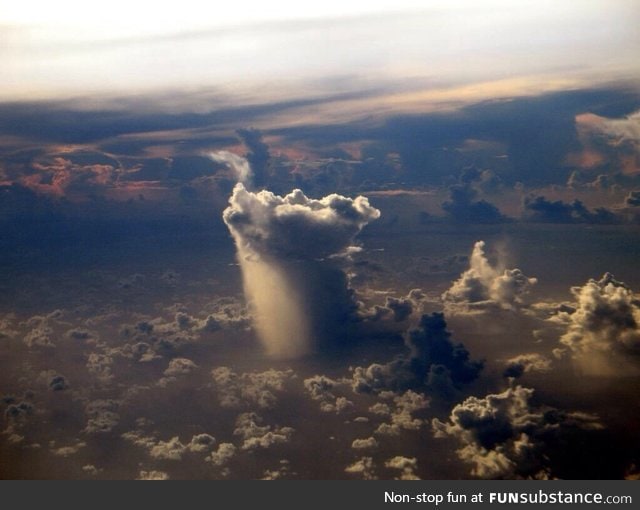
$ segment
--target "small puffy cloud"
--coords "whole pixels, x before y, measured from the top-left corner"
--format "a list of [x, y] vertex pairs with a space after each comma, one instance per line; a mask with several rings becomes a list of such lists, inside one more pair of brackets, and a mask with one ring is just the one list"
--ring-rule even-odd
[[56, 456], [63, 457], [68, 457], [74, 455], [79, 452], [82, 448], [86, 447], [86, 443], [82, 441], [79, 441], [72, 445], [54, 448], [51, 449], [51, 453]]
[[146, 449], [151, 457], [156, 459], [171, 460], [177, 461], [182, 460], [183, 456], [189, 452], [194, 453], [208, 452], [212, 450], [216, 442], [214, 437], [205, 433], [194, 435], [189, 443], [184, 443], [180, 440], [179, 436], [175, 436], [166, 441], [159, 440], [152, 436], [146, 435], [140, 430], [125, 432], [122, 437], [136, 445]]
[[265, 449], [275, 445], [288, 443], [295, 429], [289, 427], [284, 427], [278, 426], [262, 425], [263, 420], [260, 416], [253, 412], [240, 414], [236, 420], [236, 426], [233, 433], [241, 438], [243, 441], [241, 448], [243, 450]]
[[526, 276], [518, 269], [507, 269], [500, 271], [490, 264], [485, 253], [485, 245], [484, 241], [477, 241], [474, 246], [470, 260], [470, 266], [451, 287], [442, 296], [446, 308], [451, 311], [460, 310], [481, 310], [489, 308], [516, 309], [524, 304], [523, 299], [537, 280]]
[[111, 399], [97, 400], [89, 402], [85, 407], [85, 413], [88, 418], [87, 424], [83, 431], [88, 434], [95, 434], [110, 433], [119, 422], [120, 417], [117, 412], [119, 407], [119, 402]]
[[168, 367], [163, 373], [164, 377], [157, 383], [161, 386], [164, 386], [180, 377], [188, 375], [199, 367], [192, 361], [186, 358], [174, 358], [169, 363]]
[[401, 480], [417, 480], [421, 479], [414, 473], [417, 469], [417, 460], [414, 456], [410, 458], [402, 456], [396, 456], [386, 461], [385, 466], [391, 469], [400, 471], [400, 474], [395, 478]]
[[566, 323], [566, 331], [559, 340], [563, 347], [558, 352], [569, 351], [575, 359], [579, 361], [585, 370], [589, 372], [609, 374], [622, 373], [630, 368], [629, 363], [636, 360], [640, 350], [640, 299], [624, 283], [617, 281], [611, 273], [606, 273], [599, 281], [591, 280], [581, 287], [571, 289], [576, 299], [575, 311], [571, 313], [560, 313], [556, 319]]
[[26, 401], [22, 401], [18, 403], [10, 403], [7, 407], [4, 414], [6, 419], [10, 421], [17, 421], [22, 420], [33, 413], [34, 407], [30, 402]]
[[428, 408], [430, 400], [421, 394], [409, 390], [399, 395], [392, 396], [392, 406], [389, 406], [389, 421], [379, 425], [375, 431], [377, 435], [398, 436], [404, 430], [418, 430], [424, 425], [424, 420], [413, 415]]
[[44, 384], [49, 390], [54, 391], [61, 391], [66, 390], [69, 386], [67, 381], [65, 377], [61, 375], [54, 370], [45, 370], [47, 371], [42, 371], [38, 377], [38, 381]]
[[169, 476], [168, 473], [162, 471], [152, 470], [151, 471], [141, 470], [139, 473], [137, 480], [169, 480]]
[[92, 476], [96, 476], [103, 470], [98, 468], [95, 465], [91, 464], [87, 464], [82, 467], [82, 471], [88, 475]]
[[194, 435], [191, 440], [189, 444], [187, 445], [187, 449], [192, 452], [200, 452], [207, 451], [211, 450], [214, 445], [216, 441], [214, 437], [205, 433], [201, 433], [203, 434]]
[[525, 353], [506, 360], [506, 367], [503, 375], [505, 377], [520, 378], [523, 374], [531, 372], [546, 372], [550, 371], [552, 362], [549, 358], [537, 353]]
[[280, 465], [275, 469], [269, 470], [265, 470], [263, 475], [262, 480], [276, 480], [291, 477], [291, 475], [296, 475], [297, 473], [291, 471], [290, 467], [290, 463], [287, 459], [280, 460]]
[[112, 382], [114, 378], [112, 371], [113, 357], [105, 353], [96, 352], [88, 353], [86, 367], [89, 373], [96, 377], [97, 380], [104, 384], [108, 384]]
[[563, 451], [554, 452], [551, 446], [571, 440], [572, 431], [591, 431], [603, 429], [597, 417], [583, 413], [570, 413], [547, 407], [537, 407], [532, 404], [533, 389], [516, 386], [497, 394], [489, 394], [483, 398], [471, 397], [454, 407], [447, 422], [433, 419], [432, 424], [436, 438], [454, 437], [460, 445], [457, 454], [459, 458], [472, 466], [471, 475], [482, 478], [542, 477], [553, 471], [550, 455], [564, 455]]
[[219, 467], [224, 465], [230, 461], [236, 454], [236, 448], [233, 444], [229, 443], [221, 443], [216, 450], [211, 453], [205, 460]]
[[23, 339], [24, 343], [31, 349], [36, 348], [55, 348], [53, 329], [44, 322], [43, 322], [27, 332]]
[[402, 322], [408, 319], [415, 311], [420, 309], [422, 302], [426, 297], [421, 289], [412, 289], [406, 297], [397, 298], [392, 296], [386, 296], [384, 305], [376, 305], [369, 309], [363, 309], [362, 303], [358, 312], [359, 317], [364, 320], [373, 321], [384, 319], [391, 319], [395, 322]]
[[181, 442], [178, 436], [173, 436], [169, 441], [159, 441], [151, 447], [149, 453], [151, 457], [158, 459], [177, 460], [181, 460], [188, 447]]
[[335, 395], [333, 391], [344, 383], [336, 381], [323, 375], [316, 375], [303, 381], [304, 388], [308, 392], [312, 399], [320, 403], [320, 410], [323, 412], [331, 412], [340, 413], [353, 407], [353, 403], [345, 397]]
[[379, 445], [377, 440], [373, 437], [370, 437], [362, 439], [355, 439], [352, 443], [352, 448], [358, 450], [372, 450], [377, 449]]
[[238, 374], [228, 367], [219, 367], [212, 370], [211, 374], [213, 381], [213, 386], [217, 392], [220, 405], [227, 408], [233, 408], [250, 407], [256, 405], [260, 408], [265, 409], [273, 407], [277, 401], [276, 394], [284, 390], [285, 382], [294, 375], [292, 370], [280, 371], [273, 369], [262, 372], [250, 372]]
[[363, 479], [368, 480], [372, 480], [377, 479], [377, 475], [375, 473], [375, 465], [373, 459], [370, 457], [363, 457], [346, 467], [344, 471], [349, 474], [358, 476]]

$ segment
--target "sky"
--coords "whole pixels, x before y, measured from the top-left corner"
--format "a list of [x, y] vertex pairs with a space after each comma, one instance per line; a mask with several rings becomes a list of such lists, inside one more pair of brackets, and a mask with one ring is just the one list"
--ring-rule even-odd
[[[637, 76], [637, 2], [626, 0], [612, 2], [585, 0], [575, 5], [549, 1], [508, 2], [501, 0], [477, 2], [459, 0], [452, 2], [325, 2], [315, 7], [287, 1], [270, 2], [242, 1], [221, 6], [194, 1], [153, 3], [115, 1], [104, 9], [69, 0], [52, 4], [38, 1], [2, 2], [3, 51], [1, 56], [5, 79], [1, 97], [23, 99], [78, 96], [94, 93], [115, 95], [211, 86], [233, 96], [307, 95], [309, 85], [326, 93], [335, 87], [335, 79], [356, 80], [355, 86], [341, 85], [349, 89], [361, 87], [363, 83], [418, 93], [429, 82], [442, 90], [471, 84], [498, 87], [500, 83], [521, 79], [536, 86], [545, 81], [552, 88], [616, 79], [634, 80]], [[514, 90], [526, 91], [528, 85], [521, 83]], [[259, 83], [272, 84], [257, 91]]]
[[0, 478], [123, 479], [639, 479], [640, 471], [638, 390], [640, 386], [640, 89], [639, 1], [387, 1], [318, 3], [237, 1], [225, 6], [195, 2], [7, 2], [0, 0], [0, 231]]

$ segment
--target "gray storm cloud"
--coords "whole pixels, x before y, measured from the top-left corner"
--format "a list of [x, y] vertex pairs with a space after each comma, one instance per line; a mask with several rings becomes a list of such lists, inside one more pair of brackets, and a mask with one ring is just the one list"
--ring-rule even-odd
[[[245, 295], [252, 309], [256, 329], [268, 353], [277, 357], [295, 357], [313, 352], [319, 344], [337, 335], [355, 312], [356, 305], [345, 274], [340, 265], [339, 255], [348, 253], [356, 236], [363, 227], [380, 216], [380, 212], [369, 204], [367, 198], [360, 196], [354, 199], [332, 194], [318, 200], [309, 198], [299, 189], [282, 197], [268, 191], [251, 192], [240, 182], [235, 187], [223, 217], [235, 241], [242, 272]], [[246, 161], [237, 168], [250, 168]], [[238, 163], [233, 157], [227, 161]]]

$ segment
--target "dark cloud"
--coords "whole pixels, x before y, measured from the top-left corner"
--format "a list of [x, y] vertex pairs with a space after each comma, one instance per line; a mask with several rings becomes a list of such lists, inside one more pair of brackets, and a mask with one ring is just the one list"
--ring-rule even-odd
[[[497, 394], [490, 394], [483, 398], [471, 397], [454, 407], [447, 422], [433, 419], [433, 429], [436, 437], [454, 437], [460, 446], [456, 453], [460, 459], [472, 465], [471, 475], [481, 478], [545, 478], [562, 476], [563, 456], [567, 455], [565, 448], [576, 449], [590, 435], [593, 441], [604, 427], [596, 416], [577, 412], [573, 413], [533, 404], [533, 389], [516, 386]], [[582, 466], [574, 465], [574, 478], [580, 471]], [[586, 467], [585, 474], [592, 468]]]
[[291, 142], [310, 140], [317, 144], [331, 144], [364, 140], [373, 141], [363, 155], [370, 167], [374, 161], [386, 169], [382, 174], [386, 180], [392, 169], [383, 162], [387, 154], [398, 154], [403, 166], [402, 179], [410, 185], [422, 184], [440, 185], [449, 181], [451, 175], [470, 165], [478, 164], [479, 151], [465, 151], [451, 150], [464, 145], [467, 140], [481, 140], [497, 142], [505, 147], [502, 151], [494, 150], [483, 167], [491, 169], [504, 182], [511, 185], [520, 182], [530, 185], [565, 184], [572, 170], [566, 161], [567, 154], [582, 147], [574, 124], [576, 116], [589, 110], [600, 115], [625, 115], [638, 109], [640, 99], [635, 91], [615, 89], [593, 89], [556, 92], [506, 100], [491, 100], [463, 107], [452, 115], [442, 112], [406, 115], [396, 115], [375, 126], [362, 121], [351, 125], [317, 126], [312, 125], [278, 129], [271, 132], [284, 136]]
[[53, 391], [61, 391], [67, 389], [69, 386], [65, 377], [61, 375], [57, 374], [51, 377], [48, 384], [49, 388]]
[[561, 201], [551, 201], [542, 196], [538, 196], [532, 197], [525, 197], [523, 217], [526, 221], [548, 223], [578, 223], [601, 224], [614, 224], [619, 223], [623, 220], [620, 216], [606, 208], [600, 207], [590, 211], [579, 199], [569, 203]]
[[249, 151], [246, 156], [246, 158], [253, 172], [253, 184], [257, 189], [261, 189], [266, 185], [269, 178], [269, 168], [270, 154], [268, 145], [263, 142], [262, 137], [262, 133], [256, 129], [239, 129], [237, 133]]
[[367, 367], [356, 367], [352, 375], [352, 383], [354, 391], [361, 393], [377, 392], [387, 390], [400, 391], [410, 389], [418, 391], [432, 391], [435, 395], [446, 398], [453, 396], [458, 388], [476, 379], [484, 366], [482, 362], [470, 360], [470, 355], [463, 345], [453, 343], [442, 312], [429, 315], [423, 315], [418, 328], [409, 331], [407, 341], [408, 353], [398, 356], [393, 360], [385, 364], [373, 364]]
[[518, 378], [529, 372], [549, 372], [551, 369], [551, 360], [540, 354], [536, 353], [528, 353], [515, 356], [507, 361], [503, 376], [509, 378]]
[[484, 200], [476, 200], [478, 194], [474, 189], [467, 185], [454, 185], [449, 190], [450, 195], [448, 200], [442, 203], [442, 208], [448, 217], [455, 222], [466, 223], [499, 223], [509, 220], [494, 205]]
[[33, 413], [34, 408], [33, 404], [27, 401], [22, 401], [18, 403], [10, 403], [7, 407], [4, 414], [7, 420], [17, 420], [22, 418]]

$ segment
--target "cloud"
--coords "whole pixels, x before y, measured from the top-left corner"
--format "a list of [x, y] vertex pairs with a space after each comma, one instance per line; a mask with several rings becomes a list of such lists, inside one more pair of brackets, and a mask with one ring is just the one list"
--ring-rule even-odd
[[597, 417], [583, 413], [571, 413], [548, 407], [537, 407], [532, 404], [533, 390], [518, 385], [497, 394], [490, 394], [482, 398], [470, 397], [453, 408], [447, 422], [433, 419], [432, 426], [436, 438], [453, 437], [460, 445], [457, 454], [460, 459], [472, 465], [471, 475], [481, 478], [538, 478], [558, 475], [554, 470], [554, 461], [567, 454], [561, 445], [571, 441], [575, 431], [596, 431], [604, 429]]
[[364, 308], [364, 305], [360, 303], [358, 314], [360, 318], [369, 321], [374, 321], [391, 318], [395, 322], [402, 322], [408, 319], [415, 311], [420, 309], [422, 303], [426, 297], [421, 289], [412, 289], [406, 297], [397, 298], [392, 296], [386, 296], [384, 306], [376, 305], [369, 309]]
[[180, 442], [179, 436], [175, 436], [168, 441], [160, 441], [152, 447], [149, 453], [151, 457], [158, 459], [177, 460], [181, 460], [183, 455], [186, 450], [186, 445]]
[[416, 431], [420, 429], [425, 423], [423, 419], [414, 417], [414, 413], [422, 411], [428, 408], [430, 402], [428, 398], [421, 394], [409, 390], [399, 395], [395, 395], [392, 393], [382, 394], [383, 397], [391, 397], [391, 404], [385, 408], [374, 408], [375, 413], [388, 416], [389, 421], [380, 424], [373, 433], [384, 436], [399, 436], [403, 430], [411, 430]]
[[272, 369], [262, 372], [250, 372], [238, 374], [228, 367], [219, 367], [212, 370], [213, 386], [217, 392], [220, 405], [226, 408], [236, 408], [257, 406], [262, 409], [272, 408], [277, 402], [276, 394], [284, 391], [285, 382], [295, 375], [292, 370], [280, 371]]
[[396, 456], [386, 461], [385, 466], [391, 469], [400, 471], [400, 474], [395, 478], [401, 480], [417, 480], [421, 479], [414, 473], [417, 469], [417, 460], [414, 456], [410, 458], [402, 456]]
[[212, 451], [216, 441], [214, 437], [205, 433], [194, 435], [189, 443], [184, 443], [180, 440], [179, 436], [175, 436], [166, 441], [158, 440], [155, 436], [146, 435], [142, 430], [134, 430], [122, 434], [123, 438], [128, 441], [147, 450], [149, 455], [155, 459], [180, 461], [186, 453], [199, 453]]
[[356, 475], [360, 477], [365, 480], [373, 480], [377, 479], [377, 475], [375, 473], [375, 463], [371, 457], [363, 457], [346, 467], [344, 471], [349, 474]]
[[568, 203], [561, 201], [551, 201], [542, 196], [529, 196], [525, 198], [524, 205], [523, 217], [526, 221], [546, 223], [561, 223], [616, 224], [622, 222], [622, 218], [615, 213], [603, 207], [599, 207], [591, 211], [579, 200]]
[[67, 446], [54, 448], [51, 449], [51, 453], [56, 456], [63, 457], [68, 457], [76, 454], [83, 448], [87, 446], [86, 442], [81, 441], [77, 441], [74, 445]]
[[483, 367], [483, 363], [471, 360], [469, 353], [462, 344], [453, 344], [443, 313], [436, 312], [429, 315], [423, 315], [418, 328], [410, 330], [407, 336], [406, 345], [408, 352], [398, 356], [388, 363], [383, 364], [375, 363], [365, 367], [355, 367], [352, 376], [352, 388], [357, 393], [374, 393], [387, 390], [402, 391], [409, 389], [416, 391], [426, 391], [443, 398], [448, 398], [454, 395], [457, 389], [477, 378]]
[[170, 480], [168, 473], [162, 471], [154, 470], [148, 471], [142, 469], [139, 473], [137, 480]]
[[59, 374], [53, 370], [42, 371], [39, 377], [40, 380], [43, 380], [47, 387], [52, 391], [61, 391], [65, 390], [69, 388], [68, 382], [64, 376]]
[[86, 367], [89, 373], [95, 376], [102, 384], [108, 384], [112, 382], [114, 378], [112, 370], [113, 361], [113, 357], [107, 354], [94, 352], [88, 354], [87, 358]]
[[102, 399], [89, 402], [85, 407], [85, 413], [88, 418], [86, 426], [82, 431], [88, 434], [104, 434], [109, 433], [118, 425], [120, 417], [117, 412], [120, 405], [118, 401], [109, 399]]
[[26, 401], [22, 401], [18, 403], [10, 403], [7, 407], [4, 414], [6, 419], [11, 421], [15, 421], [23, 419], [27, 416], [33, 413], [34, 407], [30, 402]]
[[219, 151], [210, 154], [211, 159], [216, 162], [227, 166], [233, 171], [238, 182], [245, 184], [251, 189], [252, 186], [253, 173], [248, 160], [229, 151]]
[[91, 476], [96, 476], [103, 471], [103, 470], [96, 467], [95, 465], [91, 464], [87, 464], [83, 466], [82, 467], [82, 471], [87, 474]]
[[583, 154], [592, 155], [591, 160], [595, 160], [596, 164], [605, 167], [620, 169], [623, 174], [631, 175], [640, 169], [640, 111], [636, 111], [623, 117], [611, 118], [589, 113], [580, 114], [575, 117], [576, 127], [584, 147]]
[[503, 374], [505, 377], [520, 378], [523, 374], [531, 372], [549, 372], [551, 369], [552, 361], [548, 358], [538, 353], [527, 353], [518, 355], [506, 361], [506, 366], [507, 365]]
[[377, 440], [373, 437], [370, 437], [362, 439], [355, 439], [352, 443], [351, 448], [358, 450], [373, 450], [378, 448], [379, 444]]
[[470, 266], [451, 287], [442, 296], [447, 311], [479, 311], [489, 308], [498, 308], [510, 310], [516, 309], [524, 304], [523, 298], [538, 280], [525, 276], [520, 269], [505, 269], [501, 271], [490, 264], [485, 253], [485, 241], [477, 241], [474, 246], [470, 260]]
[[263, 475], [262, 480], [276, 480], [290, 477], [298, 474], [290, 471], [290, 463], [287, 459], [282, 459], [277, 469], [271, 470], [265, 470]]
[[324, 342], [335, 341], [355, 310], [356, 306], [344, 272], [335, 256], [348, 251], [357, 235], [365, 225], [379, 217], [380, 211], [370, 206], [367, 198], [360, 196], [354, 199], [334, 194], [318, 200], [309, 198], [298, 189], [282, 197], [268, 191], [250, 192], [241, 184], [237, 184], [230, 199], [228, 208], [224, 211], [223, 218], [234, 238], [242, 271], [245, 294], [253, 310], [256, 329], [268, 353], [280, 357], [296, 357], [313, 351]]
[[194, 362], [188, 359], [184, 358], [175, 358], [170, 361], [168, 368], [162, 373], [166, 376], [172, 376], [187, 375], [197, 369], [198, 367]]
[[624, 283], [617, 281], [611, 273], [606, 273], [599, 281], [589, 280], [584, 286], [571, 288], [576, 300], [576, 304], [574, 313], [561, 312], [556, 319], [565, 323], [567, 329], [560, 339], [562, 347], [559, 352], [568, 351], [586, 372], [607, 375], [622, 375], [630, 372], [637, 373], [637, 360], [640, 353], [640, 299]]
[[163, 377], [159, 380], [158, 385], [165, 386], [174, 381], [179, 377], [186, 376], [197, 370], [198, 366], [192, 361], [186, 358], [174, 358], [169, 363], [168, 367], [163, 373]]
[[342, 396], [335, 396], [334, 390], [343, 385], [344, 381], [336, 381], [323, 375], [316, 375], [303, 381], [304, 387], [314, 401], [319, 401], [321, 412], [340, 413], [353, 408], [353, 402]]
[[500, 211], [496, 206], [484, 200], [476, 200], [478, 192], [468, 185], [456, 185], [449, 188], [450, 195], [448, 200], [442, 203], [442, 208], [448, 217], [453, 221], [467, 224], [472, 223], [499, 223], [509, 220]]
[[236, 420], [235, 428], [233, 434], [240, 437], [243, 442], [241, 448], [243, 450], [266, 449], [278, 444], [287, 444], [295, 431], [292, 427], [280, 426], [261, 425], [263, 421], [262, 417], [253, 412], [240, 414]]
[[[263, 142], [262, 137], [262, 133], [256, 129], [239, 129], [237, 133], [249, 151], [246, 158], [252, 171], [252, 185], [259, 189], [266, 185], [269, 174], [269, 165], [270, 155], [268, 145]], [[240, 178], [240, 182], [244, 182]]]
[[229, 443], [221, 443], [216, 450], [211, 453], [205, 460], [212, 463], [216, 466], [222, 466], [229, 462], [236, 454], [236, 448], [233, 444]]
[[632, 192], [631, 190], [625, 200], [625, 204], [628, 206], [633, 207], [640, 207], [640, 190], [633, 190]]
[[38, 348], [52, 348], [56, 347], [54, 342], [55, 336], [53, 327], [56, 321], [61, 317], [62, 313], [60, 310], [56, 310], [46, 315], [38, 315], [30, 317], [24, 324], [30, 329], [23, 338], [23, 342], [31, 349]]

